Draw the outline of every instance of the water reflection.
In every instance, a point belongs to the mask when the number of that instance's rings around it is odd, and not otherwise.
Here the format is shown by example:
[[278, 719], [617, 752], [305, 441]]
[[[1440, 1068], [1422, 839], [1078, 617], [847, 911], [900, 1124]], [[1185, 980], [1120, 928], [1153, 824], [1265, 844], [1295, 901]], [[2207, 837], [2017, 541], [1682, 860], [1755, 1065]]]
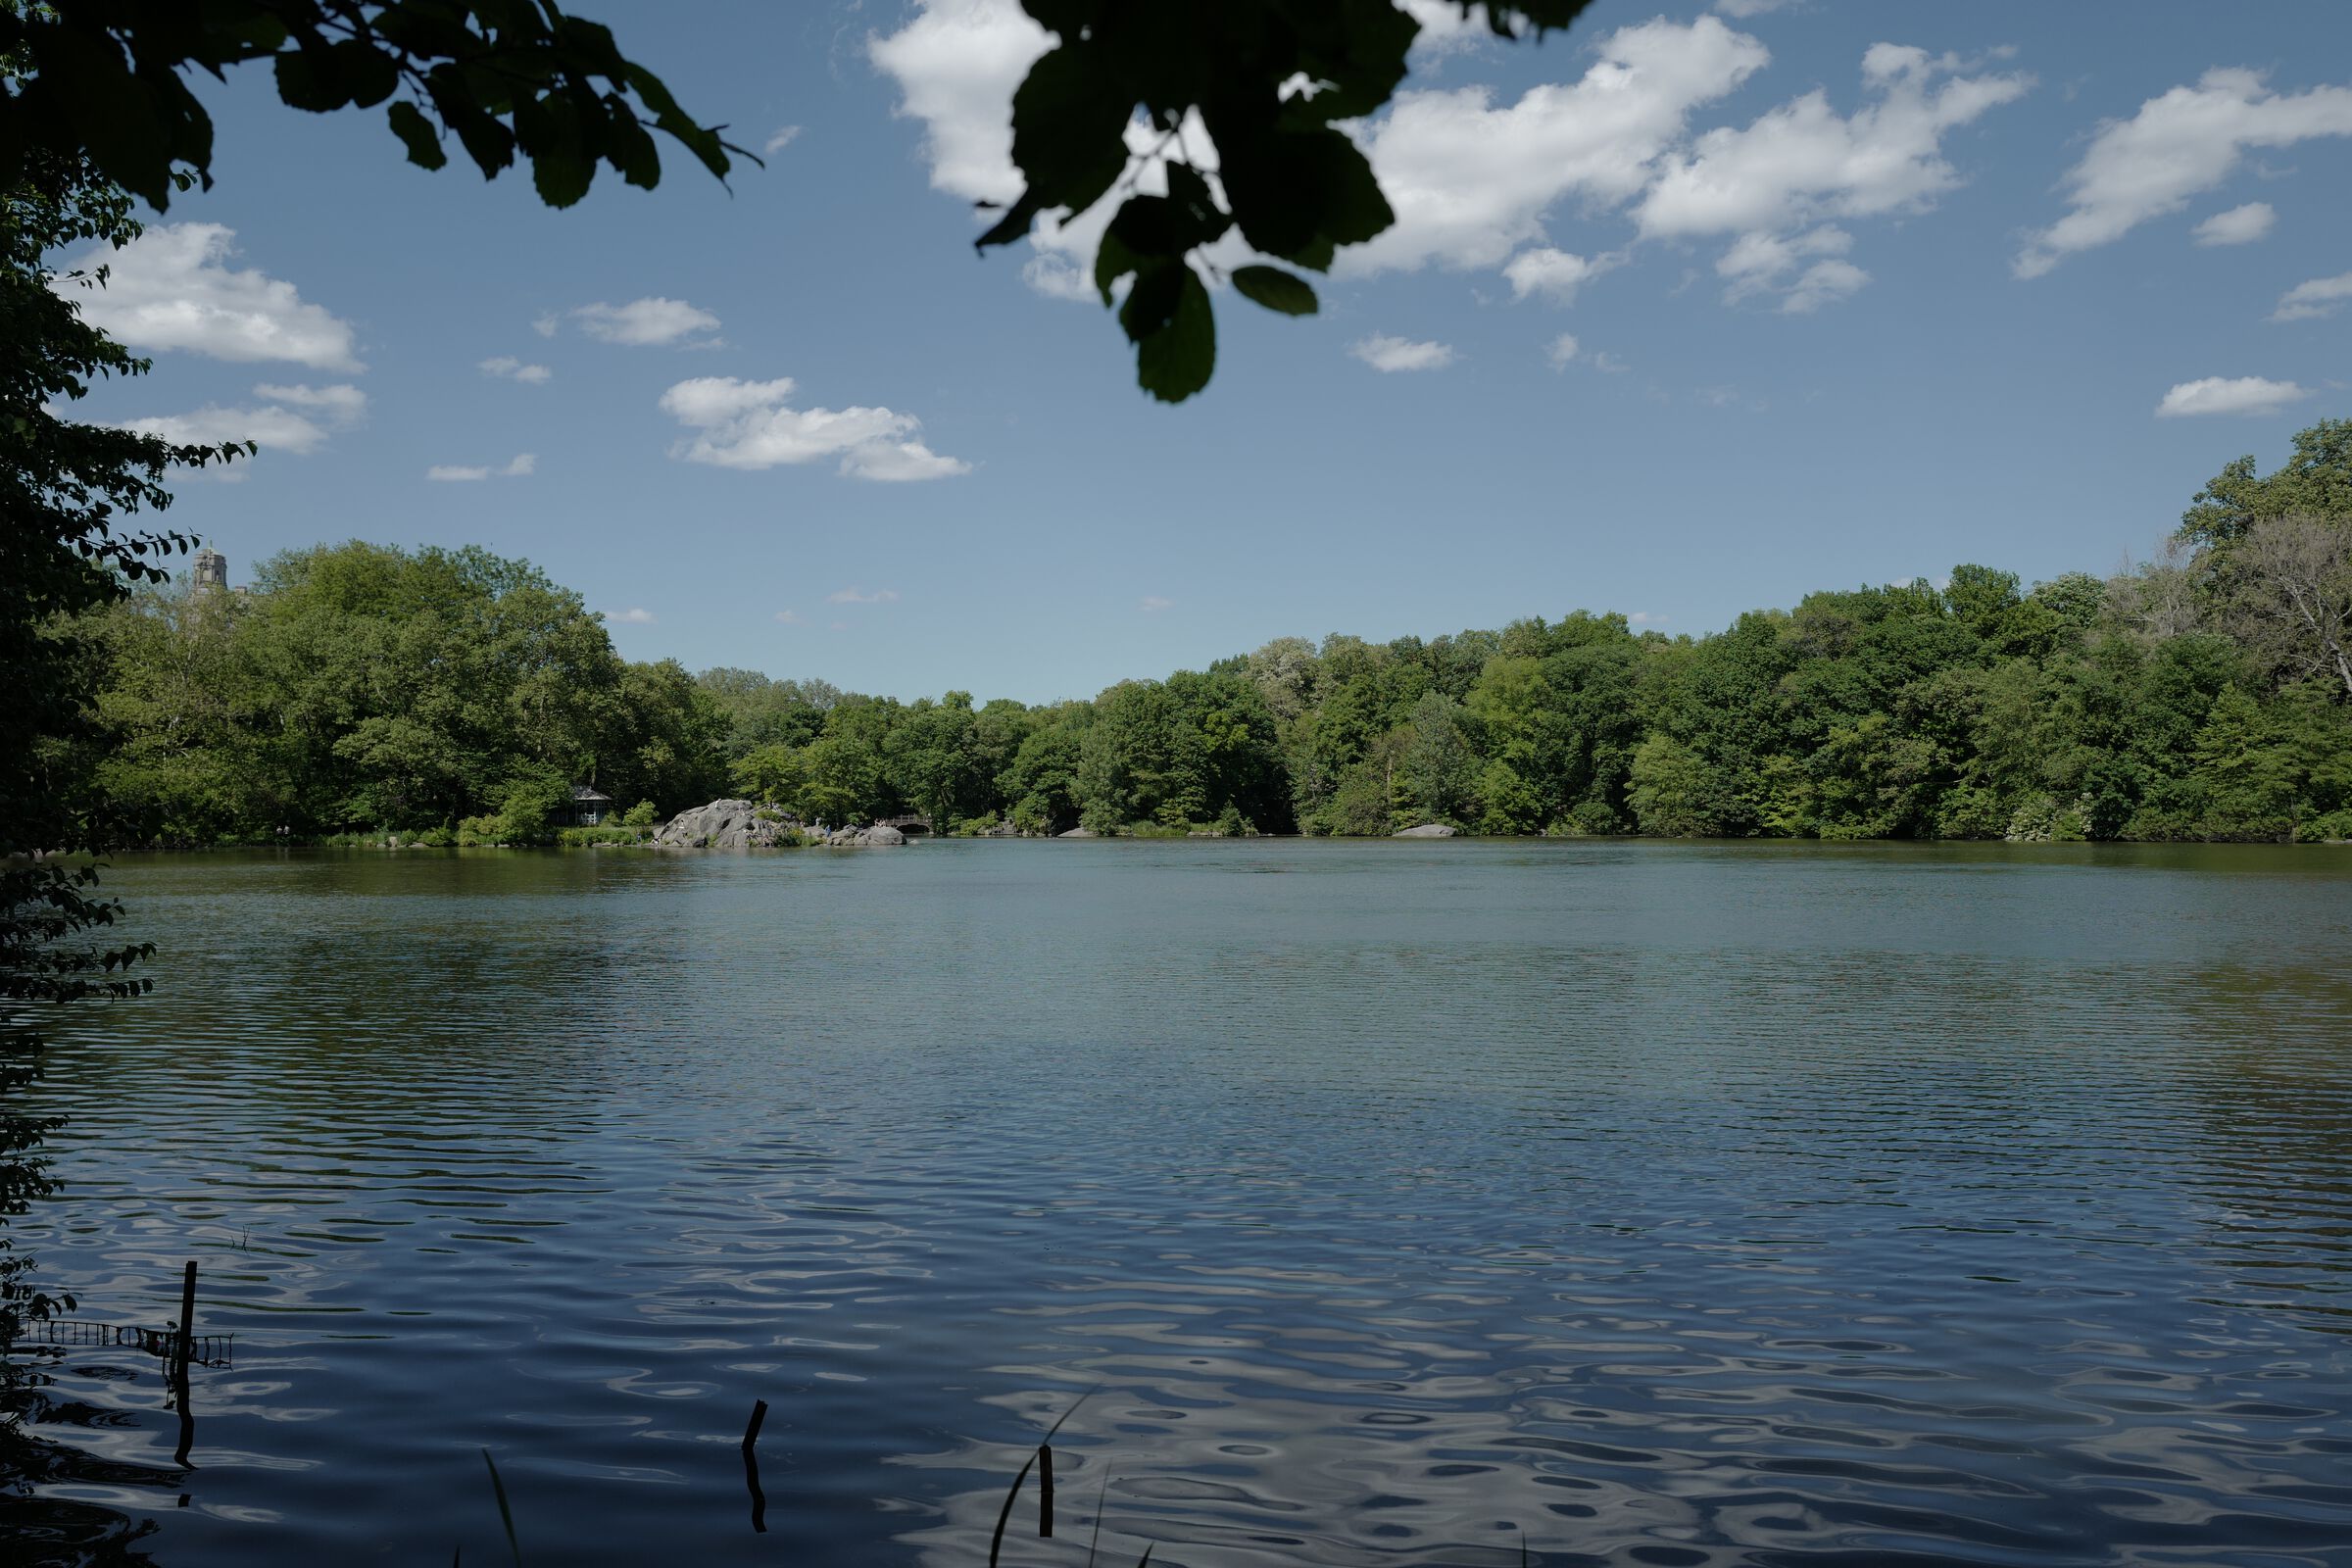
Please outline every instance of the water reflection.
[[[203, 1323], [238, 1335], [235, 1368], [199, 1377], [191, 1475], [153, 1367], [59, 1366], [60, 1434], [115, 1480], [41, 1482], [37, 1498], [162, 1522], [139, 1545], [174, 1567], [504, 1552], [477, 1449], [493, 1451], [534, 1559], [981, 1563], [1012, 1477], [1079, 1393], [1098, 1391], [1054, 1441], [1057, 1531], [1035, 1541], [1034, 1479], [1017, 1512], [1021, 1562], [1080, 1561], [1100, 1507], [1105, 1558], [1181, 1564], [1515, 1562], [1522, 1540], [1546, 1563], [2323, 1563], [2351, 1534], [2345, 1214], [2352, 1195], [2351, 874], [2256, 851], [1794, 851], [1773, 847], [927, 844], [905, 857], [213, 857], [125, 868], [125, 895], [167, 956], [157, 996], [82, 1025], [56, 1057], [70, 1193], [27, 1243], [95, 1314], [147, 1323], [172, 1316], [180, 1259], [204, 1259]], [[754, 1398], [771, 1407], [757, 1446], [742, 1444]]]

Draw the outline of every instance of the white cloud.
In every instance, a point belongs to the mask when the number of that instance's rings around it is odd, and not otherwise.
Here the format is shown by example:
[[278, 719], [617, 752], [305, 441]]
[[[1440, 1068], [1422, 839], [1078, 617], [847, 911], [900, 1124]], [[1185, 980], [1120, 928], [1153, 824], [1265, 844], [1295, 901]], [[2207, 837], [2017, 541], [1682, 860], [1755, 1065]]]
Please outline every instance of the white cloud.
[[1553, 339], [1547, 350], [1547, 360], [1554, 369], [1561, 369], [1577, 358], [1580, 346], [1578, 340], [1573, 334], [1564, 332]]
[[[1744, 233], [1717, 262], [1717, 273], [1727, 279], [1725, 303], [1736, 303], [1759, 292], [1780, 291], [1780, 310], [1787, 314], [1805, 314], [1856, 292], [1870, 280], [1868, 272], [1841, 259], [1853, 244], [1849, 233], [1831, 224], [1786, 238], [1763, 232]], [[1801, 268], [1792, 280], [1787, 274]]]
[[2253, 202], [2214, 215], [2198, 224], [2192, 232], [2195, 242], [2201, 246], [2232, 246], [2256, 242], [2268, 236], [2275, 224], [2276, 211], [2267, 203]]
[[546, 366], [521, 362], [513, 356], [497, 356], [480, 361], [477, 368], [485, 375], [511, 379], [527, 384], [542, 384], [552, 378], [552, 370]]
[[2320, 318], [2332, 316], [2352, 299], [2352, 270], [2332, 277], [2312, 279], [2296, 285], [2283, 294], [2269, 319], [2278, 322]]
[[1083, 302], [1100, 298], [1090, 273], [1067, 257], [1043, 251], [1028, 259], [1022, 270], [1023, 280], [1035, 291], [1050, 298]]
[[152, 226], [118, 252], [93, 252], [73, 264], [80, 268], [109, 267], [110, 276], [104, 289], [83, 289], [60, 277], [53, 286], [81, 305], [84, 319], [125, 344], [143, 349], [191, 351], [225, 360], [245, 362], [282, 361], [321, 369], [355, 373], [364, 368], [354, 353], [352, 327], [321, 307], [302, 300], [294, 284], [225, 265], [235, 251], [233, 230], [219, 224], [191, 222]]
[[[308, 455], [325, 443], [333, 430], [351, 427], [365, 416], [368, 398], [358, 388], [344, 383], [318, 387], [263, 383], [254, 388], [255, 397], [268, 401], [254, 407], [206, 406], [187, 414], [152, 416], [124, 421], [118, 427], [160, 436], [178, 445], [217, 445], [232, 442], [255, 442], [264, 450]], [[232, 482], [246, 477], [241, 466], [203, 471]]]
[[1466, 13], [1459, 0], [1400, 0], [1401, 8], [1412, 16], [1420, 27], [1411, 47], [1416, 55], [1443, 55], [1471, 47], [1494, 36], [1483, 6]]
[[255, 395], [277, 404], [318, 411], [338, 426], [347, 427], [356, 423], [365, 416], [368, 399], [362, 390], [350, 384], [335, 384], [318, 387], [302, 384], [287, 385], [263, 383], [254, 388]]
[[1348, 352], [1375, 369], [1385, 372], [1410, 371], [1442, 368], [1451, 364], [1457, 356], [1449, 345], [1432, 341], [1415, 341], [1384, 334], [1374, 334], [1352, 344]]
[[1781, 309], [1784, 314], [1808, 314], [1824, 305], [1849, 297], [1870, 281], [1870, 274], [1852, 263], [1837, 260], [1817, 262], [1800, 275], [1783, 298]]
[[560, 325], [560, 318], [552, 311], [535, 318], [532, 324], [535, 331], [544, 338], [553, 338], [558, 332]]
[[2177, 384], [2168, 391], [2155, 411], [2157, 417], [2269, 414], [2311, 395], [2310, 390], [2291, 382], [2253, 377], [2226, 378], [2212, 377]]
[[1965, 61], [1906, 46], [1879, 42], [1864, 53], [1861, 77], [1873, 100], [1847, 118], [1837, 115], [1819, 88], [1768, 112], [1743, 128], [1722, 127], [1698, 136], [1688, 152], [1670, 157], [1634, 213], [1644, 238], [1736, 235], [1717, 270], [1732, 281], [1726, 303], [1765, 290], [1783, 291], [1783, 311], [1800, 314], [1855, 292], [1869, 274], [1848, 261], [1817, 261], [1788, 282], [1785, 277], [1804, 257], [1844, 254], [1852, 235], [1825, 220], [1920, 213], [1962, 181], [1958, 171], [1940, 154], [1944, 134], [2025, 95], [2032, 81], [2021, 74], [1964, 74]]
[[[1008, 204], [1024, 189], [1012, 158], [1007, 103], [1036, 59], [1048, 49], [1053, 37], [1009, 0], [920, 0], [920, 11], [900, 32], [866, 38], [868, 60], [900, 87], [896, 115], [925, 122], [923, 153], [933, 188], [971, 203]], [[1039, 218], [1028, 240], [1034, 253], [1021, 273], [1029, 287], [1048, 297], [1077, 301], [1096, 298], [1091, 282], [1091, 262], [1117, 202], [1104, 200], [1086, 214], [1048, 213]], [[1160, 132], [1138, 115], [1129, 124], [1126, 137], [1134, 161], [1121, 183], [1147, 195], [1165, 193], [1164, 159], [1154, 156], [1164, 140]], [[1251, 254], [1236, 234], [1208, 248], [1210, 265], [1229, 270]], [[1211, 144], [1197, 113], [1182, 127], [1185, 146], [1205, 152]], [[975, 220], [994, 216], [975, 207]]]
[[1050, 47], [1052, 36], [1010, 0], [924, 0], [920, 14], [895, 35], [868, 35], [866, 50], [872, 65], [898, 81], [902, 96], [895, 114], [926, 122], [924, 151], [933, 188], [967, 201], [1012, 202], [1023, 185], [1012, 160], [1008, 102], [1033, 63]]
[[2314, 137], [2352, 135], [2352, 87], [2323, 86], [2298, 94], [2273, 94], [2256, 71], [2218, 69], [2207, 72], [2195, 86], [2177, 86], [2143, 103], [2131, 121], [2104, 121], [2079, 163], [2063, 178], [2070, 211], [2050, 226], [2033, 235], [2013, 266], [2020, 278], [2045, 274], [2066, 256], [2114, 242], [2141, 222], [2179, 211], [2192, 196], [2219, 187], [2237, 167], [2247, 149], [2283, 147]]
[[1537, 247], [1520, 252], [1505, 265], [1502, 272], [1512, 286], [1515, 299], [1524, 300], [1532, 294], [1541, 294], [1561, 305], [1570, 304], [1580, 286], [1614, 264], [1615, 258], [1589, 259], [1548, 247]]
[[1604, 208], [1630, 201], [1651, 181], [1654, 161], [1684, 133], [1690, 112], [1730, 92], [1770, 59], [1762, 43], [1704, 16], [1687, 26], [1660, 20], [1623, 28], [1599, 40], [1597, 61], [1575, 84], [1543, 83], [1503, 106], [1487, 86], [1400, 93], [1388, 114], [1358, 133], [1398, 218], [1392, 230], [1343, 255], [1343, 270], [1358, 274], [1389, 269], [1412, 270], [1434, 263], [1455, 269], [1499, 268], [1515, 250], [1544, 243], [1544, 217], [1571, 195]]
[[267, 449], [305, 455], [318, 449], [327, 439], [328, 431], [313, 420], [283, 407], [232, 408], [209, 405], [187, 414], [145, 417], [121, 422], [120, 428], [160, 436], [178, 445], [208, 445], [251, 441]]
[[632, 607], [619, 612], [608, 613], [605, 618], [610, 621], [627, 624], [651, 625], [657, 623], [658, 618], [652, 612], [640, 607]]
[[[1570, 202], [1594, 215], [1632, 211], [1647, 237], [1791, 236], [1839, 219], [1922, 212], [1961, 177], [1939, 152], [1942, 134], [2026, 92], [2024, 76], [1975, 74], [1959, 58], [1883, 42], [1863, 56], [1866, 105], [1845, 119], [1816, 90], [1745, 125], [1691, 138], [1693, 113], [1728, 96], [1771, 61], [1765, 45], [1709, 15], [1685, 24], [1658, 19], [1602, 35], [1583, 74], [1503, 100], [1492, 86], [1401, 92], [1382, 116], [1353, 127], [1398, 218], [1371, 243], [1343, 250], [1334, 267], [1342, 277], [1430, 268], [1501, 270], [1520, 300], [1537, 294], [1562, 303], [1623, 254], [1582, 257], [1552, 244], [1544, 225]], [[900, 88], [899, 115], [924, 122], [924, 159], [934, 188], [971, 202], [1008, 203], [1020, 193], [1004, 104], [1052, 37], [1008, 0], [921, 0], [918, 15], [898, 32], [867, 38], [868, 59]], [[1092, 299], [1089, 265], [1113, 202], [1089, 215], [1042, 217], [1022, 275], [1032, 289], [1054, 298]], [[1809, 310], [1853, 291], [1867, 276], [1853, 264], [1818, 269], [1819, 256], [1753, 284], [1785, 295], [1783, 309]], [[1442, 53], [1485, 35], [1485, 20], [1444, 0], [1406, 0], [1423, 28], [1418, 54]], [[1145, 193], [1165, 189], [1150, 152], [1162, 138], [1140, 119], [1129, 126], [1130, 182]], [[1228, 235], [1209, 259], [1225, 267], [1247, 258], [1238, 236]], [[1200, 125], [1187, 122], [1184, 144], [1201, 154], [1212, 150]], [[1754, 15], [1763, 4], [1734, 0], [1724, 8]]]
[[2026, 75], [1964, 75], [1965, 62], [1952, 55], [1931, 56], [1920, 48], [1881, 42], [1864, 51], [1862, 82], [1876, 100], [1844, 118], [1830, 109], [1825, 91], [1817, 89], [1764, 114], [1744, 128], [1721, 127], [1697, 137], [1689, 153], [1669, 159], [1635, 214], [1645, 237], [1788, 230], [1828, 218], [1851, 218], [1919, 212], [1961, 182], [1958, 172], [1939, 155], [1942, 135], [2025, 95], [2033, 83]]
[[826, 602], [832, 604], [877, 604], [898, 602], [900, 595], [896, 590], [883, 589], [870, 593], [852, 587], [835, 591], [827, 596]]
[[1154, 595], [1146, 595], [1139, 602], [1138, 607], [1143, 612], [1155, 613], [1173, 608], [1174, 601], [1165, 597]]
[[1625, 361], [1606, 351], [1598, 351], [1591, 356], [1591, 362], [1594, 368], [1606, 373], [1622, 373], [1631, 368]]
[[784, 609], [775, 612], [772, 618], [778, 623], [787, 624], [797, 624], [802, 623], [803, 617], [793, 609]]
[[485, 480], [494, 476], [503, 477], [526, 476], [535, 472], [535, 454], [519, 454], [501, 466], [447, 465], [430, 466], [426, 474], [427, 480], [447, 482], [471, 482]]
[[600, 302], [577, 308], [569, 313], [591, 336], [610, 342], [632, 346], [718, 347], [714, 334], [721, 323], [716, 316], [683, 301], [657, 296], [642, 298], [617, 306]]
[[[1735, 90], [1771, 59], [1761, 42], [1704, 16], [1687, 26], [1661, 20], [1620, 29], [1598, 44], [1599, 61], [1577, 83], [1541, 85], [1502, 108], [1485, 87], [1406, 94], [1361, 136], [1399, 217], [1396, 228], [1340, 259], [1343, 273], [1438, 264], [1462, 270], [1500, 266], [1519, 299], [1540, 291], [1561, 299], [1620, 256], [1584, 261], [1545, 243], [1544, 225], [1552, 209], [1572, 198], [1593, 213], [1629, 209], [1643, 239], [1733, 238], [1731, 299], [1767, 289], [1784, 294], [1783, 309], [1801, 313], [1854, 292], [1868, 275], [1852, 263], [1800, 265], [1806, 234], [1847, 236], [1829, 220], [1918, 214], [1962, 180], [1942, 152], [1943, 136], [2030, 90], [2024, 75], [1980, 74], [1959, 57], [1889, 43], [1874, 44], [1861, 59], [1865, 104], [1846, 117], [1817, 88], [1747, 122], [1690, 135], [1691, 115]], [[1795, 246], [1776, 267], [1756, 267], [1753, 246]]]
[[883, 481], [931, 479], [968, 472], [968, 463], [935, 454], [914, 437], [921, 423], [912, 416], [883, 408], [795, 409], [787, 405], [796, 385], [789, 377], [760, 382], [728, 377], [704, 377], [676, 383], [662, 396], [660, 408], [699, 433], [672, 446], [672, 455], [686, 461], [753, 470], [838, 457], [842, 475]]
[[970, 471], [970, 464], [935, 453], [919, 440], [897, 442], [870, 442], [853, 448], [843, 456], [840, 471], [846, 476], [883, 482], [909, 482], [956, 476]]
[[802, 133], [803, 127], [797, 124], [780, 126], [768, 136], [762, 146], [762, 156], [772, 157], [784, 150]]

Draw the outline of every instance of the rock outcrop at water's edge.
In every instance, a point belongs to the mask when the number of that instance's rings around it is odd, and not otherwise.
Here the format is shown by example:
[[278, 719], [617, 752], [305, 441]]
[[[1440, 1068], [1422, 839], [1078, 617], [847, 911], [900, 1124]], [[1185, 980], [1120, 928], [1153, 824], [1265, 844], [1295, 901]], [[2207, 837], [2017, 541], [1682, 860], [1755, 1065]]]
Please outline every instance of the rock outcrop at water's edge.
[[903, 846], [907, 842], [905, 834], [898, 829], [885, 824], [876, 824], [867, 828], [844, 827], [829, 834], [823, 842], [826, 847], [841, 848], [883, 847]]
[[1392, 837], [1420, 839], [1437, 838], [1448, 838], [1456, 835], [1456, 828], [1441, 823], [1425, 823], [1395, 833]]
[[657, 832], [651, 842], [657, 847], [736, 850], [772, 847], [796, 841], [797, 825], [775, 814], [760, 815], [760, 808], [745, 799], [726, 799], [678, 813]]

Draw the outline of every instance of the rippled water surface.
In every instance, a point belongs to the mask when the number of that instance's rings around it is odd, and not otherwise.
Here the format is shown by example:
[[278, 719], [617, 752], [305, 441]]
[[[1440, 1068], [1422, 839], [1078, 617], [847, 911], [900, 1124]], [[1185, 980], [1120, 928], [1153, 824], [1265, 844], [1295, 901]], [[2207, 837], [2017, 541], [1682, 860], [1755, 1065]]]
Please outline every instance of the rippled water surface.
[[[480, 1449], [495, 1454], [531, 1563], [982, 1564], [1006, 1486], [1050, 1423], [1089, 1394], [1054, 1441], [1056, 1536], [1038, 1542], [1034, 1479], [1015, 1511], [1008, 1561], [1080, 1563], [1097, 1523], [1110, 1564], [1546, 1564], [2352, 1563], [2352, 851], [1615, 845], [984, 842], [855, 853], [214, 856], [125, 861], [110, 880], [161, 952], [151, 999], [72, 1015], [44, 1095], [74, 1117], [57, 1147], [69, 1191], [21, 1229], [84, 1319], [158, 1325], [174, 1316], [181, 1261], [201, 1264], [200, 1328], [235, 1335], [233, 1366], [195, 1371], [189, 1470], [156, 1362], [129, 1350], [73, 1350], [56, 1364], [49, 1426], [81, 1455], [42, 1495], [157, 1522], [137, 1546], [168, 1566], [492, 1561], [507, 1553]], [[738, 1444], [754, 1398], [766, 1399], [760, 1533]]]

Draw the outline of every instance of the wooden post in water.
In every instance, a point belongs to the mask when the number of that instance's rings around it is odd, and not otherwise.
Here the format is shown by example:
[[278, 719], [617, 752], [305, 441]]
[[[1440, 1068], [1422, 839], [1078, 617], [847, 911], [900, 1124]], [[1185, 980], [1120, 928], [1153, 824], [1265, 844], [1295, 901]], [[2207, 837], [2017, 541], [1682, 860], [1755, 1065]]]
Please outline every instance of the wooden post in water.
[[179, 1324], [169, 1375], [178, 1409], [179, 1436], [173, 1462], [184, 1470], [189, 1467], [194, 1428], [190, 1388], [190, 1368], [193, 1352], [193, 1322], [198, 1264], [190, 1259], [184, 1267]]
[[752, 1506], [751, 1522], [755, 1533], [765, 1533], [764, 1516], [766, 1501], [760, 1480], [756, 1451], [756, 1445], [768, 1408], [764, 1399], [757, 1399], [742, 1440], [741, 1448]]
[[183, 1373], [192, 1355], [193, 1342], [192, 1328], [198, 1269], [197, 1261], [190, 1259], [184, 1265], [180, 1318], [175, 1357]]
[[1041, 1444], [1038, 1453], [1040, 1484], [1040, 1539], [1051, 1539], [1054, 1534], [1054, 1484], [1053, 1451], [1049, 1444]]

